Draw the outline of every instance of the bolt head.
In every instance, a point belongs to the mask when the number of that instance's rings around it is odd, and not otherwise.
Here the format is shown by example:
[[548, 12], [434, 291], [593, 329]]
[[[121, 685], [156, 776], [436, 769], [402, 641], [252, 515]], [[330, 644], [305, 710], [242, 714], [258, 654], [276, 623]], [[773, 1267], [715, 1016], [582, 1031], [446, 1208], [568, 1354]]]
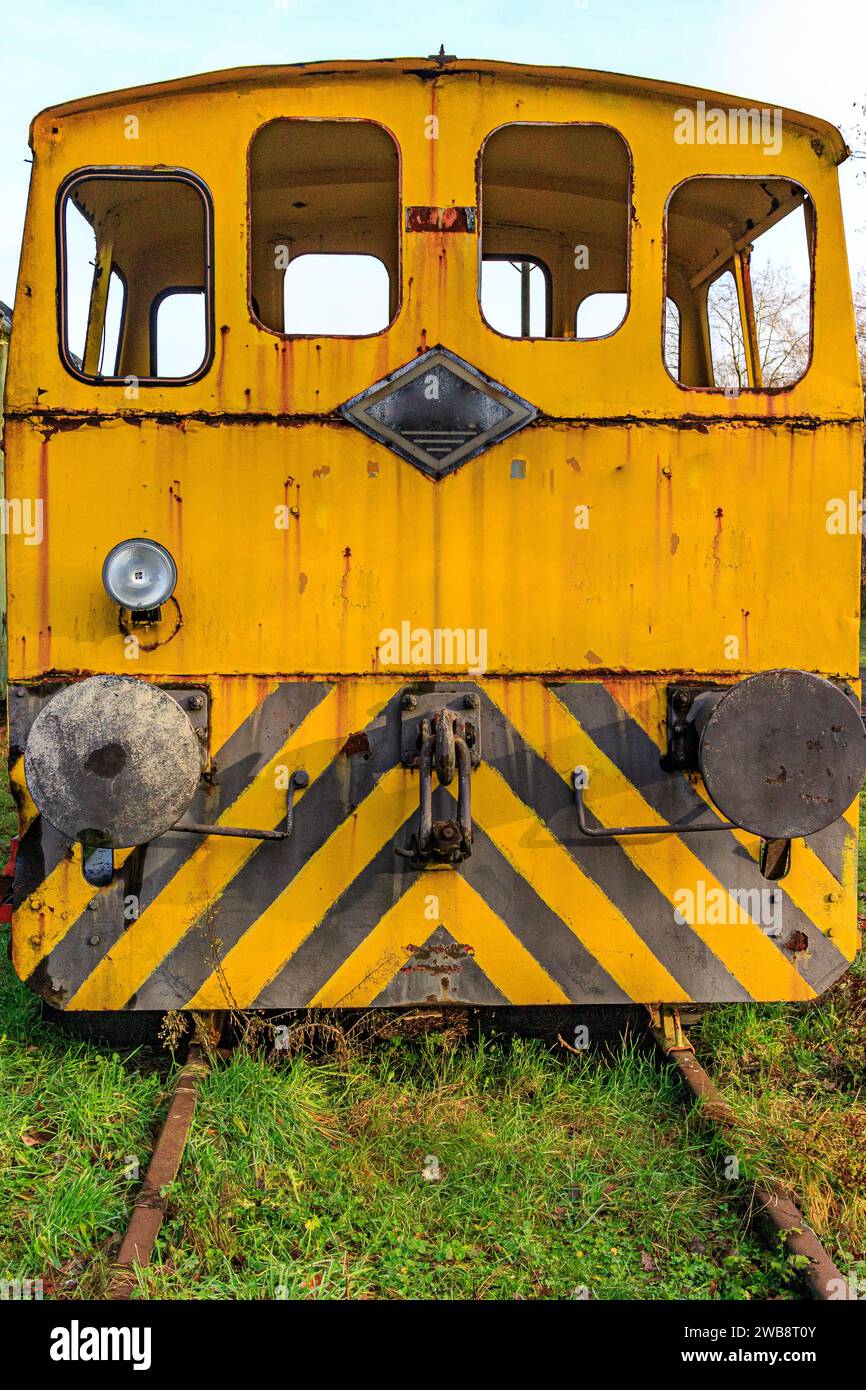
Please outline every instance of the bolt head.
[[417, 699], [415, 695], [407, 693], [402, 696], [401, 705], [403, 710], [412, 710], [417, 708]]
[[194, 694], [187, 698], [187, 708], [193, 711], [200, 711], [203, 707], [203, 699], [199, 694]]

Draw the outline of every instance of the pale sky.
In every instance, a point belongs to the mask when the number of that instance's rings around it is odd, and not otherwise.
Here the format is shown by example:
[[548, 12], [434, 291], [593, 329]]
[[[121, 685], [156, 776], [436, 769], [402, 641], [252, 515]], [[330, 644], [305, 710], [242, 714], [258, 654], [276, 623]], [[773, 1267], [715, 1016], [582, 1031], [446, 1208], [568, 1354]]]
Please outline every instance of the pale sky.
[[[755, 99], [761, 104], [790, 106], [839, 124], [853, 146], [857, 108], [866, 104], [866, 0], [651, 0], [438, 0], [429, 4], [347, 0], [154, 0], [139, 5], [110, 0], [0, 0], [0, 300], [13, 304], [29, 173], [27, 135], [30, 118], [44, 107], [88, 94], [235, 66], [345, 58], [426, 55], [444, 47], [457, 56], [593, 68], [677, 81]], [[840, 169], [850, 258], [855, 265], [866, 266], [866, 136], [859, 136], [860, 158], [850, 160]]]

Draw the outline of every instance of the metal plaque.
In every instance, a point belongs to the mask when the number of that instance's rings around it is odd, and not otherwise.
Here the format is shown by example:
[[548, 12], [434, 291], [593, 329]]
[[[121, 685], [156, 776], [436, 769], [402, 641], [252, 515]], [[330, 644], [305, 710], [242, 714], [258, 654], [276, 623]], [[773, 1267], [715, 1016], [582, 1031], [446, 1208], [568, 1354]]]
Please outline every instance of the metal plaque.
[[490, 380], [465, 361], [442, 347], [432, 349], [341, 406], [342, 416], [434, 478], [443, 477], [536, 418], [537, 409], [501, 385]]

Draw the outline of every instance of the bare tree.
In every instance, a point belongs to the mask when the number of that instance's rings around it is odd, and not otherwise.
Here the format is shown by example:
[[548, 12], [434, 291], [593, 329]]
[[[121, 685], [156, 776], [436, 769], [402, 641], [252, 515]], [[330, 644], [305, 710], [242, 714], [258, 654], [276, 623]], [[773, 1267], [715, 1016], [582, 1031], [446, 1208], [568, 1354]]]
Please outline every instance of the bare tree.
[[[860, 365], [861, 380], [866, 395], [866, 267], [861, 265], [854, 276], [852, 285], [854, 304], [856, 332]], [[854, 106], [854, 116], [851, 122], [845, 124], [845, 133], [853, 158], [856, 163], [856, 177], [861, 183], [866, 183], [866, 103], [856, 102]]]
[[[798, 278], [786, 263], [769, 265], [753, 276], [752, 285], [759, 356], [763, 386], [776, 388], [791, 385], [802, 376], [808, 363], [810, 340], [810, 287]], [[708, 299], [708, 312], [715, 381], [719, 386], [743, 388], [748, 385], [746, 357], [736, 284], [732, 272], [725, 272], [711, 287]]]
[[860, 366], [861, 380], [866, 394], [866, 269], [861, 268], [854, 278], [853, 287], [853, 292], [856, 334]]
[[707, 298], [707, 307], [714, 383], [727, 389], [747, 387], [748, 383], [746, 360], [737, 290], [733, 275], [730, 271], [726, 271], [710, 285]]

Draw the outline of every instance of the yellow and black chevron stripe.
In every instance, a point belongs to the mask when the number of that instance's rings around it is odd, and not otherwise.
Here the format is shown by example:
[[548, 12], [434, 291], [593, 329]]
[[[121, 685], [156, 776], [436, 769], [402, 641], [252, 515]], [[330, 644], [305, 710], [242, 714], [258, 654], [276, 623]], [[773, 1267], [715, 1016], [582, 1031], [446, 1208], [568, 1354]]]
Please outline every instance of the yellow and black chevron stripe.
[[[842, 974], [856, 950], [856, 807], [826, 831], [794, 846], [792, 871], [780, 885], [782, 929], [774, 935], [735, 903], [725, 922], [681, 921], [674, 909], [678, 890], [730, 893], [769, 888], [758, 869], [758, 840], [745, 832], [593, 841], [579, 835], [570, 782], [575, 766], [588, 768], [587, 810], [598, 826], [714, 817], [701, 784], [658, 767], [666, 687], [656, 680], [551, 683], [525, 678], [465, 682], [481, 699], [481, 765], [471, 774], [474, 853], [460, 867], [418, 870], [395, 854], [418, 822], [418, 777], [400, 762], [400, 702], [407, 680], [359, 679], [277, 681], [222, 678], [210, 683], [215, 776], [196, 796], [189, 818], [229, 826], [278, 827], [286, 809], [277, 774], [304, 767], [311, 781], [297, 799], [293, 837], [277, 842], [167, 834], [155, 842], [116, 854], [117, 874], [109, 888], [93, 889], [82, 877], [80, 853], [40, 818], [25, 793], [20, 751], [40, 701], [10, 699], [10, 757], [21, 810], [12, 953], [18, 973], [55, 1005], [72, 1010], [390, 1005], [434, 1000], [485, 1005], [812, 999]], [[450, 790], [435, 789], [434, 818], [454, 816]]]

